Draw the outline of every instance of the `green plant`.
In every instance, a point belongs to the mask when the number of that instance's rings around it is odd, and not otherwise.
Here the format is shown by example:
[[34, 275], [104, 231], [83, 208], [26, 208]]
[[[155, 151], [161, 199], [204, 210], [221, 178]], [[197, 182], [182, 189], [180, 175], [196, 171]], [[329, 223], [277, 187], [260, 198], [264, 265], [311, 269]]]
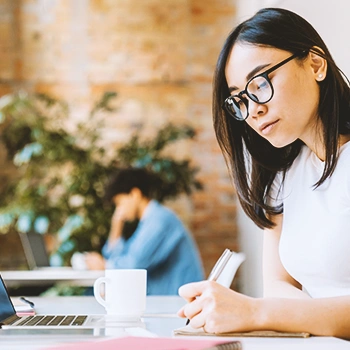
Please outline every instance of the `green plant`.
[[51, 258], [55, 265], [67, 265], [74, 251], [100, 250], [108, 235], [110, 219], [114, 208], [103, 200], [105, 183], [113, 171], [118, 167], [128, 166], [145, 167], [159, 176], [160, 182], [156, 196], [159, 201], [175, 198], [182, 193], [190, 194], [195, 190], [201, 189], [202, 185], [196, 178], [198, 168], [192, 166], [189, 160], [177, 160], [163, 154], [164, 149], [170, 144], [181, 139], [192, 139], [195, 135], [194, 128], [185, 125], [179, 126], [167, 124], [159, 130], [156, 136], [151, 140], [141, 139], [140, 130], [110, 156], [106, 157], [107, 151], [101, 144], [102, 123], [98, 117], [100, 112], [114, 112], [111, 103], [116, 96], [115, 92], [106, 92], [94, 106], [86, 121], [77, 125], [74, 132], [68, 132], [66, 125], [69, 120], [69, 110], [66, 103], [43, 94], [30, 95], [23, 93], [3, 96], [0, 100], [1, 141], [7, 152], [8, 160], [14, 164], [14, 170], [0, 189], [0, 231], [5, 234], [14, 228], [18, 231], [27, 231], [32, 230], [42, 234], [51, 233], [58, 239], [58, 246]]

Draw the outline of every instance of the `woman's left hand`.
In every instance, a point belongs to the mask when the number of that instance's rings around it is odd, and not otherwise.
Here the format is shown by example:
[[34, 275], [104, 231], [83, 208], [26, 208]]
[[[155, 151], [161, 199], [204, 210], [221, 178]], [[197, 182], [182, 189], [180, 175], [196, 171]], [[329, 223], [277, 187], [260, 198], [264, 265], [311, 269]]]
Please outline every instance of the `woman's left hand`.
[[199, 328], [203, 327], [206, 332], [215, 333], [252, 331], [257, 329], [258, 315], [258, 300], [238, 293], [215, 282], [211, 281], [204, 281], [200, 282], [187, 284], [179, 288], [179, 295], [190, 302], [178, 311], [178, 316], [190, 319], [190, 325], [194, 328]]

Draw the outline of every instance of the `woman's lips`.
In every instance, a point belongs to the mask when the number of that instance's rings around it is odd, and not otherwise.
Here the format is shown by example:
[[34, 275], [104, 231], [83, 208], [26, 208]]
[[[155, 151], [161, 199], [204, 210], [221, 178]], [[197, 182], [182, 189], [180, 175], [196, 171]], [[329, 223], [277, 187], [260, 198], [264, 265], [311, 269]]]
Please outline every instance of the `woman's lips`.
[[270, 133], [278, 122], [279, 122], [279, 118], [278, 120], [274, 121], [275, 122], [265, 123], [259, 127], [260, 131], [263, 135], [266, 135]]

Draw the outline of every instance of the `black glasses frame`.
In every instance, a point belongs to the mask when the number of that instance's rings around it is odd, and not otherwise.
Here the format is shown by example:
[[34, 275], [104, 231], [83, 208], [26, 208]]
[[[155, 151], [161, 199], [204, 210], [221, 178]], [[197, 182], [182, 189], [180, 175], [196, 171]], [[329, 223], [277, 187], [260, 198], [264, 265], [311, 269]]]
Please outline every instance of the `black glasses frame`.
[[[225, 100], [223, 104], [223, 109], [227, 111], [229, 115], [239, 121], [243, 121], [247, 119], [249, 115], [248, 107], [249, 103], [248, 99], [243, 97], [244, 94], [252, 101], [258, 104], [265, 104], [269, 102], [273, 97], [274, 93], [274, 89], [271, 81], [268, 75], [293, 59], [302, 55], [306, 50], [305, 51], [293, 54], [287, 58], [270, 68], [263, 72], [256, 75], [249, 79], [245, 87], [245, 89], [234, 95], [231, 95], [227, 98]], [[252, 80], [256, 79], [258, 77], [263, 77], [267, 81], [271, 88], [271, 96], [265, 101], [259, 101], [255, 95], [250, 93], [247, 89]], [[240, 109], [236, 102], [233, 98], [237, 98], [245, 104], [247, 112], [245, 118], [237, 118], [237, 115], [232, 113], [226, 106], [229, 104], [235, 104], [240, 111]]]

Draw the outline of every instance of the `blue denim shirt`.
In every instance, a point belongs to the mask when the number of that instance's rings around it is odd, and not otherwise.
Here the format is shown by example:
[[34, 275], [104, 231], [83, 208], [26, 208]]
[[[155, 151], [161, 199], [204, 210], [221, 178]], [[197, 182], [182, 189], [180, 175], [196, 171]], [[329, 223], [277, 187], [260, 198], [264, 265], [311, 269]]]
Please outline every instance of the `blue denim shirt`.
[[204, 276], [200, 256], [196, 245], [193, 239], [180, 220], [174, 212], [152, 199], [148, 205], [133, 235], [127, 240], [120, 238], [114, 246], [108, 249], [108, 241], [103, 248], [102, 253], [107, 262], [106, 267], [117, 269], [147, 269], [147, 295], [177, 295], [179, 286], [191, 282], [203, 280]]

